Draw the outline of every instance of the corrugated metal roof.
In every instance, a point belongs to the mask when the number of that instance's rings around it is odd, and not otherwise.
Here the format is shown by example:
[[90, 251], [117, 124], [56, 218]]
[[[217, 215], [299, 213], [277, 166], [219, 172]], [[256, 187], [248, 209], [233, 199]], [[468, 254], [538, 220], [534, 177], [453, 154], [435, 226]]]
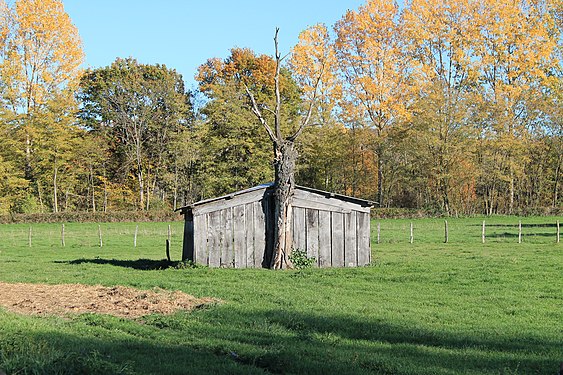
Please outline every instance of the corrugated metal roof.
[[[196, 202], [190, 205], [182, 207], [176, 209], [176, 211], [181, 211], [221, 200], [229, 200], [237, 196], [263, 189], [267, 189], [273, 187], [274, 183], [270, 182], [271, 183], [266, 183], [225, 195]], [[334, 198], [353, 203], [361, 205], [363, 207], [371, 207], [376, 206], [377, 202], [362, 199], [339, 194], [302, 186], [296, 185], [296, 189], [304, 190], [324, 196], [328, 198]]]

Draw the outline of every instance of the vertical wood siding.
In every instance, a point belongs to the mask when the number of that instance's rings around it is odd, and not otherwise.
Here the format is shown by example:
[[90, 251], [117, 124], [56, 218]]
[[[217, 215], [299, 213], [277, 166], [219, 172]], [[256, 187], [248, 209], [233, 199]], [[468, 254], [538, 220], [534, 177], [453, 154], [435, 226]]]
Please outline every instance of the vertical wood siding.
[[[185, 226], [190, 230], [184, 236], [193, 236], [193, 258], [196, 263], [211, 267], [242, 268], [260, 268], [269, 266], [273, 249], [273, 231], [274, 223], [270, 199], [256, 199], [252, 201], [247, 197], [240, 200], [240, 204], [234, 199], [223, 205], [214, 202], [214, 207], [205, 207], [193, 213], [193, 231], [190, 225]], [[306, 192], [297, 199], [292, 211], [293, 247], [306, 252], [307, 256], [315, 258], [317, 267], [352, 267], [368, 265], [371, 261], [370, 246], [370, 222], [369, 209], [361, 208], [357, 209], [351, 204]]]
[[195, 215], [193, 219], [194, 219], [194, 245], [195, 251], [194, 262], [203, 265], [209, 265], [209, 262], [207, 246], [207, 215]]
[[358, 266], [364, 266], [370, 264], [371, 260], [370, 232], [370, 217], [369, 213], [365, 213], [357, 212], [357, 243], [358, 251], [357, 249], [358, 259]]
[[331, 224], [331, 212], [322, 210], [324, 211], [318, 211], [319, 217], [319, 259], [318, 261], [319, 267], [330, 267], [332, 264], [332, 260], [331, 251], [332, 247]]
[[332, 246], [331, 250], [332, 260], [331, 267], [344, 267], [344, 221], [343, 214], [338, 212], [331, 212], [331, 226], [330, 230], [332, 235]]
[[245, 237], [246, 245], [246, 263], [245, 267], [252, 268], [254, 267], [254, 248], [255, 250], [254, 237], [255, 232], [254, 225], [254, 205], [251, 203], [245, 205], [245, 229], [246, 239]]
[[209, 267], [220, 267], [221, 245], [221, 234], [222, 230], [221, 225], [221, 211], [215, 211], [208, 214], [207, 239], [207, 244], [209, 256]]
[[262, 204], [258, 202], [253, 203], [254, 209], [254, 246], [254, 267], [257, 268], [263, 267], [262, 266], [264, 259], [266, 247], [266, 224], [263, 210], [262, 209]]
[[246, 239], [246, 234], [245, 205], [240, 205], [233, 208], [233, 241], [234, 263], [234, 268], [247, 268]]
[[357, 212], [353, 211], [347, 214], [344, 214], [344, 236], [345, 240], [344, 251], [344, 267], [357, 267], [357, 261], [358, 251], [356, 239], [357, 228], [356, 217], [356, 213]]
[[306, 246], [307, 256], [310, 257], [315, 258], [317, 262], [317, 267], [319, 263], [319, 210], [306, 210], [306, 224], [305, 228], [306, 234]]

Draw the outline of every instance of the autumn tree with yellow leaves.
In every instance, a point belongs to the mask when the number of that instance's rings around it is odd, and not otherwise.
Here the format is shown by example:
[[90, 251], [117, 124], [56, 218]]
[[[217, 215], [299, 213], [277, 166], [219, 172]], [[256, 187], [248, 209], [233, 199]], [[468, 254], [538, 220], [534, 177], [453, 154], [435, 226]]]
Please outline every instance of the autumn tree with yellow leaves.
[[[359, 8], [347, 11], [335, 25], [317, 24], [303, 31], [286, 60], [277, 50], [274, 56], [261, 55], [244, 48], [233, 48], [227, 59], [208, 59], [198, 70], [199, 96], [204, 97], [197, 113], [193, 112], [190, 93], [174, 91], [183, 87], [182, 78], [171, 69], [156, 65], [142, 67], [156, 78], [148, 87], [126, 76], [116, 82], [112, 66], [95, 70], [107, 80], [127, 89], [130, 98], [147, 97], [147, 92], [173, 93], [173, 107], [146, 100], [143, 112], [149, 119], [141, 137], [125, 142], [118, 133], [125, 123], [136, 125], [108, 112], [102, 116], [92, 103], [110, 103], [90, 95], [99, 81], [84, 78], [79, 90], [83, 57], [79, 35], [59, 0], [0, 0], [0, 213], [49, 211], [154, 209], [177, 206], [274, 179], [279, 186], [278, 218], [290, 218], [293, 182], [378, 201], [381, 206], [423, 209], [443, 214], [476, 214], [558, 212], [563, 205], [563, 64], [563, 2], [559, 0], [526, 1], [474, 0], [407, 0], [400, 4], [382, 0], [368, 0]], [[292, 246], [279, 237], [273, 267], [283, 267]], [[277, 230], [284, 234], [292, 223], [281, 220]], [[172, 79], [157, 79], [161, 74]]]
[[462, 199], [456, 192], [463, 186], [474, 189], [473, 161], [474, 141], [477, 133], [472, 123], [472, 104], [475, 99], [474, 89], [478, 82], [478, 66], [474, 55], [479, 33], [479, 2], [475, 1], [464, 2], [445, 0], [411, 0], [404, 11], [403, 24], [408, 52], [413, 58], [416, 75], [417, 96], [412, 121], [415, 129], [413, 133], [420, 142], [420, 152], [421, 160], [427, 160], [423, 174], [435, 193], [435, 197], [443, 211], [449, 214], [453, 208], [457, 210]]
[[[378, 193], [356, 190], [364, 197], [380, 201], [384, 206], [403, 204], [440, 210], [448, 214], [454, 212], [513, 212], [517, 205], [522, 209], [529, 206], [535, 189], [545, 190], [539, 182], [548, 176], [557, 195], [561, 172], [557, 138], [559, 133], [554, 114], [559, 107], [557, 77], [562, 63], [557, 47], [561, 47], [561, 1], [525, 2], [472, 1], [462, 2], [427, 0], [410, 0], [399, 6], [390, 2], [369, 0], [356, 11], [349, 11], [334, 25], [334, 33], [317, 27], [307, 30], [307, 48], [301, 59], [292, 59], [291, 69], [299, 82], [304, 83], [308, 67], [314, 65], [310, 57], [322, 52], [335, 55], [333, 74], [337, 95], [328, 95], [329, 120], [343, 125], [343, 135], [355, 134], [359, 126], [366, 130], [355, 142], [361, 150], [373, 149]], [[305, 154], [309, 176], [316, 176], [323, 166], [315, 166]], [[529, 156], [538, 154], [539, 150], [550, 150], [549, 164], [541, 158]], [[321, 139], [332, 130], [318, 128], [315, 137]], [[354, 165], [358, 152], [346, 157], [346, 166]], [[320, 147], [308, 147], [311, 153], [320, 152]], [[332, 155], [345, 155], [335, 146]], [[546, 165], [553, 165], [548, 173], [544, 171]], [[321, 186], [318, 178], [310, 178], [313, 182]], [[408, 191], [415, 193], [409, 198], [403, 193]], [[343, 186], [333, 185], [345, 193]], [[356, 180], [350, 175], [348, 181]]]
[[409, 107], [412, 97], [412, 71], [411, 60], [405, 49], [405, 41], [400, 22], [400, 10], [397, 4], [383, 0], [370, 0], [356, 11], [348, 11], [345, 15], [335, 26], [336, 38], [334, 46], [343, 91], [341, 105], [342, 111], [349, 122], [356, 122], [363, 126], [374, 130], [374, 140], [372, 145], [377, 161], [377, 201], [381, 206], [384, 202], [383, 191], [386, 158], [387, 138], [390, 131], [409, 119]]
[[475, 53], [480, 63], [480, 99], [484, 103], [481, 107], [483, 117], [482, 126], [486, 139], [483, 143], [482, 153], [485, 164], [481, 166], [486, 173], [485, 192], [489, 210], [497, 204], [496, 200], [499, 190], [509, 191], [506, 212], [512, 213], [515, 207], [517, 182], [527, 173], [524, 169], [529, 156], [528, 146], [537, 113], [531, 105], [540, 96], [547, 75], [557, 64], [554, 53], [559, 37], [553, 33], [550, 26], [552, 22], [550, 14], [543, 11], [541, 2], [516, 1], [508, 3], [496, 0], [482, 1], [480, 30]]
[[[315, 103], [312, 114], [311, 125], [300, 139], [301, 156], [296, 177], [300, 184], [330, 191], [336, 191], [355, 196], [360, 195], [368, 197], [376, 184], [376, 177], [371, 169], [373, 154], [369, 147], [372, 136], [370, 129], [362, 126], [356, 126], [354, 121], [350, 122], [347, 114], [340, 112], [343, 98], [343, 83], [340, 75], [336, 53], [330, 30], [323, 24], [317, 24], [301, 32], [297, 43], [293, 49], [289, 59], [288, 66], [304, 95], [305, 101], [311, 101], [314, 87], [318, 83]], [[324, 70], [317, 83], [321, 66]]]
[[68, 162], [71, 156], [66, 145], [72, 143], [71, 139], [76, 133], [73, 129], [77, 104], [74, 97], [81, 72], [80, 68], [83, 58], [82, 46], [77, 30], [64, 10], [62, 0], [18, 0], [10, 8], [3, 1], [0, 5], [2, 9], [0, 43], [3, 51], [0, 57], [0, 79], [4, 118], [18, 142], [20, 164], [25, 166], [24, 172], [25, 178], [42, 200], [42, 189], [46, 187], [52, 192], [51, 197], [53, 211], [58, 212], [58, 182], [62, 165]]

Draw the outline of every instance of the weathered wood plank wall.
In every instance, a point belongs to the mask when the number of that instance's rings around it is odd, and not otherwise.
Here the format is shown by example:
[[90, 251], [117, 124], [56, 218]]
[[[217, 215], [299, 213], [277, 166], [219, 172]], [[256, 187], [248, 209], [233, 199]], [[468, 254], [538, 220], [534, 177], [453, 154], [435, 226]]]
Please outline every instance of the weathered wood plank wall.
[[353, 211], [348, 214], [344, 215], [345, 222], [344, 227], [345, 238], [344, 251], [344, 265], [347, 267], [357, 267], [357, 255], [358, 250], [356, 240], [357, 227], [356, 218], [356, 213], [357, 212]]
[[307, 255], [309, 257], [314, 257], [317, 261], [317, 266], [319, 259], [319, 210], [306, 210], [306, 227], [307, 239], [306, 243]]
[[342, 210], [332, 211], [332, 208], [319, 209], [309, 206], [309, 208], [294, 207], [293, 216], [294, 248], [305, 251], [308, 257], [314, 257], [318, 267], [354, 267], [369, 264], [370, 260], [369, 251], [370, 247], [369, 238], [369, 213], [350, 210]]
[[357, 236], [358, 258], [358, 266], [370, 264], [371, 260], [371, 251], [366, 251], [363, 249], [370, 249], [370, 217], [369, 213], [363, 213], [357, 212]]
[[220, 241], [221, 231], [221, 211], [219, 210], [217, 211], [211, 212], [207, 215], [208, 217], [207, 236], [208, 258], [209, 256], [208, 265], [211, 267], [219, 267], [220, 265], [221, 245]]
[[254, 216], [254, 267], [257, 268], [263, 267], [262, 266], [264, 259], [266, 247], [266, 223], [264, 213], [262, 207], [261, 202], [253, 202]]
[[[213, 202], [194, 210], [191, 223], [186, 223], [186, 237], [193, 236], [193, 248], [185, 247], [191, 252], [196, 263], [215, 267], [254, 268], [269, 267], [273, 245], [273, 227], [272, 202], [264, 192], [253, 192], [250, 194], [221, 202]], [[370, 226], [369, 208], [333, 199], [328, 199], [306, 191], [301, 191], [296, 196], [292, 210], [293, 247], [306, 252], [307, 256], [315, 258], [317, 267], [354, 267], [369, 264], [371, 259], [369, 230]]]
[[[331, 231], [324, 229], [319, 229], [319, 256], [318, 263], [319, 267], [330, 267], [332, 262], [331, 249], [332, 245], [331, 240]], [[318, 211], [319, 217], [319, 228], [331, 228], [331, 212], [327, 211]]]
[[344, 267], [344, 227], [343, 214], [338, 212], [331, 212], [331, 227], [332, 237], [331, 252], [332, 258], [331, 267]]
[[245, 209], [245, 205], [234, 206], [233, 211], [234, 220], [233, 225], [233, 231], [234, 241], [233, 245], [234, 257], [234, 268], [246, 268], [246, 228]]
[[194, 245], [195, 251], [194, 262], [204, 265], [208, 265], [207, 237], [207, 215], [193, 215], [194, 227]]

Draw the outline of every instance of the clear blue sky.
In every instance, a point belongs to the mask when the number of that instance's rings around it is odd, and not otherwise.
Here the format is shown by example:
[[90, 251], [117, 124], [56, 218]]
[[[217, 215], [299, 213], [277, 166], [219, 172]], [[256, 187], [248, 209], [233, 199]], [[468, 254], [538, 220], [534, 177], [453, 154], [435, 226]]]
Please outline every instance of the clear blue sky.
[[159, 63], [175, 69], [182, 74], [189, 89], [193, 84], [197, 67], [212, 57], [226, 58], [231, 47], [247, 47], [259, 53], [273, 54], [273, 37], [276, 26], [280, 28], [279, 43], [282, 54], [287, 52], [296, 44], [299, 33], [307, 27], [321, 22], [330, 27], [343, 16], [347, 9], [357, 9], [364, 1], [360, 0], [218, 0], [213, 1], [173, 0], [63, 0], [67, 12], [78, 29], [81, 36], [86, 57], [85, 67], [97, 67], [109, 65], [117, 57], [133, 57], [143, 63]]

